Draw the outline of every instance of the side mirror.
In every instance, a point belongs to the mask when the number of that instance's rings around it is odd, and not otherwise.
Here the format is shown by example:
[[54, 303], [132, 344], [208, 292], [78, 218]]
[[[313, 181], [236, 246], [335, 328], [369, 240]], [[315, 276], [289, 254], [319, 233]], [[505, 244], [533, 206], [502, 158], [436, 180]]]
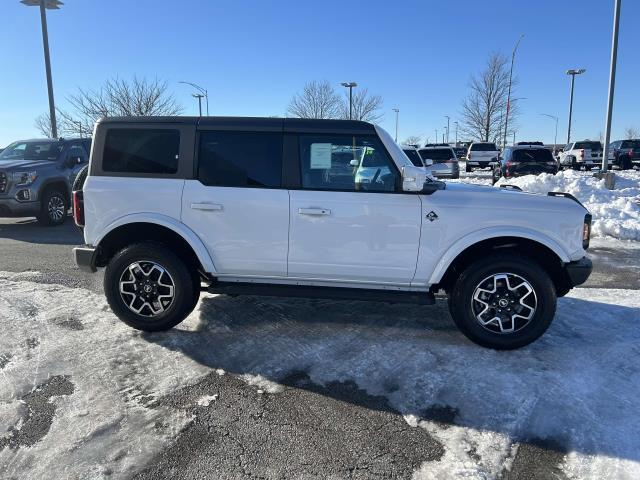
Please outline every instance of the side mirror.
[[427, 175], [423, 168], [419, 167], [411, 166], [404, 166], [402, 169], [402, 190], [410, 192], [417, 192], [422, 191], [424, 185], [427, 179]]
[[432, 159], [424, 159], [423, 161], [425, 166], [432, 166], [434, 162], [433, 161]]
[[353, 159], [350, 162], [349, 161], [350, 165], [355, 167], [359, 166], [359, 161], [357, 159]]

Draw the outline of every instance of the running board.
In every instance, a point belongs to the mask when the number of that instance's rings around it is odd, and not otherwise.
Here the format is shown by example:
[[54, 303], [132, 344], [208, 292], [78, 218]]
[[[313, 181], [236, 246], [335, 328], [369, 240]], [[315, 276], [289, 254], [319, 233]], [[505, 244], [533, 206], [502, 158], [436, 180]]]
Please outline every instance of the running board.
[[356, 300], [392, 303], [410, 303], [426, 305], [434, 305], [436, 296], [431, 292], [418, 292], [394, 290], [350, 288], [295, 285], [248, 283], [214, 281], [211, 285], [203, 290], [214, 294], [267, 296], [321, 299]]

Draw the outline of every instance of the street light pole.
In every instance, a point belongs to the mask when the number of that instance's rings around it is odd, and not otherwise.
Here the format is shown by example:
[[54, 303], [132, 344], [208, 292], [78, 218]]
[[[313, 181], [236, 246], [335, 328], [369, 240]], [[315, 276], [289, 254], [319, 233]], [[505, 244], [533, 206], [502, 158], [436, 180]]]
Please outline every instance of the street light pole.
[[50, 123], [51, 125], [51, 133], [53, 138], [58, 138], [55, 106], [52, 79], [50, 58], [47, 23], [46, 16], [46, 9], [58, 9], [63, 3], [58, 0], [21, 0], [21, 3], [28, 6], [39, 6], [40, 12], [44, 54], [48, 95]]
[[570, 143], [571, 128], [572, 118], [572, 110], [574, 94], [574, 90], [575, 76], [583, 73], [587, 70], [583, 69], [570, 69], [566, 71], [566, 75], [571, 75], [570, 103], [569, 110], [568, 128], [567, 135], [567, 144]]
[[395, 131], [395, 141], [397, 144], [398, 132], [398, 123], [399, 109], [397, 108], [393, 108], [393, 110], [396, 114]]
[[204, 97], [206, 101], [206, 113], [208, 117], [209, 115], [208, 90], [194, 83], [190, 82], [183, 81], [179, 81], [178, 83], [185, 84], [197, 89]]
[[455, 136], [456, 148], [458, 145], [458, 121], [456, 121], [454, 122], [455, 126]]
[[357, 82], [343, 82], [340, 84], [344, 87], [349, 88], [349, 117], [350, 121], [353, 117], [353, 113], [352, 108], [353, 105], [352, 100], [352, 89], [357, 86]]
[[435, 143], [437, 143], [439, 137], [438, 136], [438, 131], [439, 130], [435, 129]]
[[446, 120], [447, 118], [446, 136], [446, 141], [448, 144], [449, 140], [449, 136], [450, 118], [448, 115], [445, 115]]
[[602, 166], [601, 171], [606, 173], [608, 170], [608, 157], [611, 127], [612, 112], [615, 86], [615, 82], [617, 58], [618, 37], [619, 27], [619, 21], [621, 4], [621, 0], [615, 0], [611, 56], [610, 72], [608, 98], [605, 132], [605, 140], [604, 144]]
[[557, 141], [558, 121], [558, 117], [554, 115], [543, 113], [539, 114], [550, 118], [555, 120], [555, 127], [554, 146], [553, 153], [556, 154], [557, 146]]
[[513, 69], [516, 52], [522, 39], [525, 34], [521, 34], [513, 50], [512, 55], [510, 71], [509, 77], [508, 92], [507, 103], [505, 117], [505, 124], [503, 142], [503, 149], [506, 145], [507, 137], [508, 121], [510, 109], [510, 99], [512, 84], [512, 79]]

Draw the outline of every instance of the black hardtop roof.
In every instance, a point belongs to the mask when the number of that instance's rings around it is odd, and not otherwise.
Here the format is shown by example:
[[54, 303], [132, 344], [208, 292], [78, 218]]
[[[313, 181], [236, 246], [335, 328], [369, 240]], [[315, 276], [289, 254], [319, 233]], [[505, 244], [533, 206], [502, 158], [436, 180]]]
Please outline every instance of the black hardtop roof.
[[98, 120], [97, 124], [151, 124], [155, 123], [160, 124], [194, 125], [201, 129], [220, 128], [227, 130], [255, 129], [269, 131], [283, 131], [315, 133], [375, 133], [374, 125], [368, 122], [353, 120], [321, 119], [288, 118], [270, 117], [232, 117], [212, 116], [208, 117], [186, 116], [143, 116], [138, 117], [104, 117]]

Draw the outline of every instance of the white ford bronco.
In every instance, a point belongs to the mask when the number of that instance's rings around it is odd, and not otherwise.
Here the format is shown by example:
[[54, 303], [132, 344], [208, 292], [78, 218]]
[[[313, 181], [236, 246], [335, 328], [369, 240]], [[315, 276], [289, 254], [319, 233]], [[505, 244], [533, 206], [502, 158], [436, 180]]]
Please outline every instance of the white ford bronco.
[[83, 227], [86, 245], [73, 249], [77, 265], [91, 272], [105, 266], [104, 289], [113, 312], [128, 325], [146, 331], [166, 330], [180, 323], [196, 306], [200, 292], [347, 299], [434, 304], [436, 294], [447, 293], [450, 312], [457, 326], [473, 342], [496, 349], [514, 349], [530, 343], [544, 333], [555, 315], [556, 299], [586, 280], [592, 269], [587, 253], [591, 216], [576, 199], [567, 194], [535, 195], [508, 188], [443, 183], [427, 176], [423, 168], [415, 167], [387, 132], [376, 126], [360, 121], [225, 117], [106, 118], [96, 123], [88, 172], [73, 196], [76, 223]]

